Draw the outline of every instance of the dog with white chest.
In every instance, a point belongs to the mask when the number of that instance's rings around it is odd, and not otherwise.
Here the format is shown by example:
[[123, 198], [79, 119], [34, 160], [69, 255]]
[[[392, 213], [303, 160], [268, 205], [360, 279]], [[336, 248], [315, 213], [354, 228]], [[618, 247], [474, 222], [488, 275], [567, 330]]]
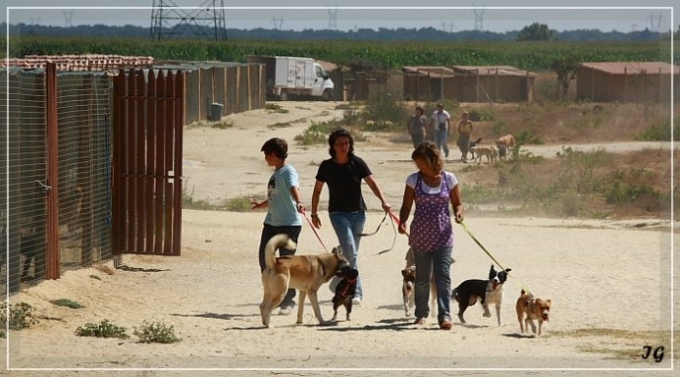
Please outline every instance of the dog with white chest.
[[[517, 301], [516, 307], [517, 315], [520, 326], [521, 333], [528, 332], [528, 327], [531, 326], [532, 332], [538, 336], [542, 335], [542, 328], [543, 322], [548, 322], [552, 302], [550, 298], [546, 300], [534, 297], [534, 295], [522, 289], [521, 294]], [[538, 321], [538, 332], [534, 323], [534, 319]]]
[[498, 325], [502, 326], [501, 311], [501, 307], [503, 296], [503, 286], [511, 269], [497, 271], [492, 264], [491, 266], [488, 280], [471, 279], [463, 282], [452, 291], [452, 299], [458, 302], [459, 309], [458, 316], [461, 323], [466, 323], [463, 316], [464, 312], [468, 307], [473, 305], [479, 300], [483, 307], [484, 311], [483, 317], [492, 317], [489, 308], [490, 303], [495, 305]]
[[301, 324], [303, 320], [304, 302], [308, 295], [316, 317], [321, 325], [326, 324], [322, 316], [318, 300], [317, 292], [322, 285], [339, 274], [342, 268], [349, 265], [340, 248], [334, 248], [332, 252], [313, 255], [290, 255], [276, 258], [275, 253], [281, 246], [290, 249], [295, 249], [295, 244], [286, 234], [278, 234], [267, 242], [265, 250], [265, 259], [266, 267], [262, 273], [262, 280], [264, 292], [263, 299], [260, 305], [260, 311], [263, 325], [269, 328], [271, 312], [280, 304], [289, 288], [299, 289], [299, 297], [297, 319], [297, 324]]

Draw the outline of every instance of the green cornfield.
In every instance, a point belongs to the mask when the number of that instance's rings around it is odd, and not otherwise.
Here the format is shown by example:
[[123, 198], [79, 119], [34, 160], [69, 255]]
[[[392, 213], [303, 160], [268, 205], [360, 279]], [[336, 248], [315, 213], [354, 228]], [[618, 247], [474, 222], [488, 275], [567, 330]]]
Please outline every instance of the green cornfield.
[[[247, 55], [274, 55], [311, 57], [347, 66], [357, 62], [370, 63], [373, 67], [392, 69], [412, 65], [508, 65], [527, 70], [542, 71], [550, 70], [552, 61], [569, 56], [575, 56], [584, 62], [607, 61], [659, 61], [671, 63], [671, 41], [642, 42], [518, 42], [472, 41], [458, 42], [364, 41], [273, 41], [229, 40], [220, 42], [201, 40], [176, 40], [156, 42], [147, 39], [129, 38], [98, 38], [76, 37], [56, 38], [23, 36], [11, 38], [9, 42], [9, 57], [21, 57], [27, 55], [90, 54], [115, 54], [133, 56], [151, 56], [158, 60], [167, 60], [245, 62]], [[4, 59], [7, 40], [1, 39], [0, 50]], [[680, 59], [680, 49], [675, 49], [675, 62]]]

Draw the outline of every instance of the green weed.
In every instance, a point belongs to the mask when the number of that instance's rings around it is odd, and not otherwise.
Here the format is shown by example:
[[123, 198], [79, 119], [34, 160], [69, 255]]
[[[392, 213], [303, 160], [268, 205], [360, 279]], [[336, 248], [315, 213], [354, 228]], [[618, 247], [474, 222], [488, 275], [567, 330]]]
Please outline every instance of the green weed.
[[105, 319], [98, 324], [88, 323], [81, 327], [79, 326], [74, 333], [78, 336], [92, 337], [113, 338], [127, 339], [130, 336], [125, 333], [126, 329], [123, 327], [118, 326], [112, 323], [107, 319]]
[[174, 326], [168, 326], [162, 323], [158, 322], [149, 323], [145, 320], [140, 328], [135, 328], [133, 334], [139, 337], [141, 343], [173, 343], [181, 341], [174, 333]]
[[31, 305], [23, 302], [17, 303], [9, 307], [9, 319], [7, 316], [7, 303], [3, 301], [0, 305], [0, 323], [8, 323], [10, 330], [20, 330], [26, 328], [38, 323], [39, 321], [35, 318], [34, 309]]
[[55, 300], [49, 301], [55, 305], [60, 306], [64, 306], [75, 309], [83, 308], [85, 307], [77, 302], [76, 302], [69, 299], [59, 299]]

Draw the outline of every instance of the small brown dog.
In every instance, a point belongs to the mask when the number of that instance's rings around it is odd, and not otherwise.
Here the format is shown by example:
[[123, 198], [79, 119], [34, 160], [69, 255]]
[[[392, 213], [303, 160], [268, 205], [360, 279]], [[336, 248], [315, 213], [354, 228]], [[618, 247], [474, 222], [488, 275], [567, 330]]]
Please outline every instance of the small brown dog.
[[[520, 326], [521, 333], [525, 333], [525, 328], [528, 332], [528, 326], [531, 325], [533, 333], [539, 336], [542, 334], [542, 324], [549, 321], [549, 315], [551, 307], [551, 299], [544, 300], [539, 298], [535, 298], [531, 293], [527, 293], [523, 288], [521, 294], [517, 301], [516, 307], [517, 315]], [[538, 333], [534, 323], [534, 319], [538, 320]]]

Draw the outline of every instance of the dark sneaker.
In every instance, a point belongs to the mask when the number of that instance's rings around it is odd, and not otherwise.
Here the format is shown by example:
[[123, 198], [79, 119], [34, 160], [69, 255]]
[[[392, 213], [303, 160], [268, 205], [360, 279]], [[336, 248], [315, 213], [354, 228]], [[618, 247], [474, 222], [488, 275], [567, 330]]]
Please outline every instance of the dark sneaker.
[[449, 330], [452, 328], [452, 324], [451, 320], [447, 319], [440, 324], [440, 328], [444, 330]]

